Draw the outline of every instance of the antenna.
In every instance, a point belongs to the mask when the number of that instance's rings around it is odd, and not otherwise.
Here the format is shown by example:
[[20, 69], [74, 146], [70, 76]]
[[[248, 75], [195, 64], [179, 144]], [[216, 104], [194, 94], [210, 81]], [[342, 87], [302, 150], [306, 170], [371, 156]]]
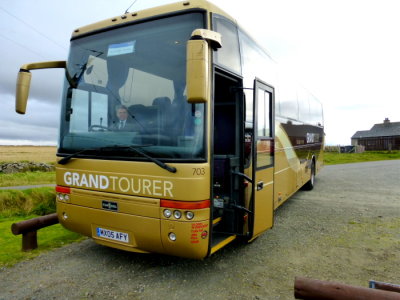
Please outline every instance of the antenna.
[[138, 1], [136, 0], [134, 0], [132, 4], [127, 8], [124, 14], [127, 14], [129, 9]]

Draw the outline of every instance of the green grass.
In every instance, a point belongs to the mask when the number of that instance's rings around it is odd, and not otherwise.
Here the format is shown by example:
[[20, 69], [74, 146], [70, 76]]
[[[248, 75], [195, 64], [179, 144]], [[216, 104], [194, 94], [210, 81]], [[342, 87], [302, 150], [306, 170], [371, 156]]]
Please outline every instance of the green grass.
[[31, 214], [42, 215], [49, 214], [55, 212], [55, 192], [54, 188], [50, 187], [44, 187], [40, 188], [21, 190], [0, 190], [0, 218], [2, 217], [25, 216]]
[[37, 232], [38, 242], [38, 248], [28, 252], [21, 251], [22, 243], [22, 235], [15, 236], [11, 232], [11, 225], [16, 222], [35, 217], [35, 215], [29, 215], [31, 216], [22, 217], [0, 218], [0, 267], [8, 267], [13, 265], [18, 262], [36, 257], [43, 252], [51, 250], [73, 242], [81, 240], [85, 238], [76, 233], [71, 232], [65, 229], [59, 224], [54, 225], [41, 229]]
[[361, 153], [344, 153], [324, 152], [324, 162], [326, 165], [341, 164], [351, 163], [364, 162], [372, 161], [389, 160], [400, 159], [400, 151], [390, 151], [392, 152], [384, 151], [368, 151]]
[[55, 172], [44, 172], [36, 171], [34, 172], [26, 172], [11, 174], [0, 174], [0, 187], [15, 186], [29, 185], [50, 184], [55, 184]]
[[21, 251], [22, 243], [22, 235], [14, 236], [11, 232], [11, 225], [16, 222], [55, 212], [55, 193], [54, 188], [43, 187], [39, 188], [22, 190], [0, 190], [0, 268], [11, 266], [17, 262], [35, 257], [44, 251], [46, 251], [63, 246], [72, 242], [82, 240], [82, 236], [76, 233], [71, 232], [65, 229], [59, 224], [40, 229], [37, 233], [38, 241], [38, 248], [32, 251], [26, 252]]

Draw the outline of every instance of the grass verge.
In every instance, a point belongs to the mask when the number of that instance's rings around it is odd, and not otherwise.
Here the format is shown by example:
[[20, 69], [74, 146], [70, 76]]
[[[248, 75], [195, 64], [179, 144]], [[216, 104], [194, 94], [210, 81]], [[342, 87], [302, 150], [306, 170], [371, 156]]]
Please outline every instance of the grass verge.
[[344, 153], [324, 152], [324, 162], [326, 165], [341, 164], [352, 163], [363, 162], [374, 161], [387, 160], [391, 160], [400, 159], [400, 151], [368, 151], [361, 153]]
[[10, 174], [0, 174], [0, 187], [17, 186], [29, 185], [50, 184], [55, 184], [55, 172], [46, 172], [36, 171], [34, 172], [26, 172]]
[[22, 243], [22, 236], [20, 235], [16, 236], [11, 233], [11, 225], [16, 222], [36, 217], [36, 214], [24, 217], [20, 217], [0, 218], [0, 267], [9, 267], [20, 261], [33, 258], [45, 251], [48, 251], [76, 241], [79, 241], [85, 239], [81, 235], [69, 231], [65, 229], [59, 224], [53, 225], [39, 230], [37, 234], [38, 238], [38, 248], [28, 252], [21, 251]]
[[49, 214], [55, 212], [56, 207], [55, 202], [55, 192], [54, 188], [50, 187], [43, 187], [41, 188], [30, 189], [22, 190], [0, 190], [0, 218], [19, 216], [26, 216], [32, 214], [38, 215], [42, 215]]
[[12, 234], [11, 229], [12, 224], [20, 221], [55, 212], [55, 193], [54, 188], [48, 187], [22, 190], [0, 190], [0, 267], [8, 267], [20, 261], [32, 258], [37, 256], [44, 251], [46, 251], [63, 246], [72, 242], [84, 239], [81, 235], [69, 231], [63, 228], [60, 224], [54, 225], [38, 230], [37, 234], [38, 238], [38, 248], [32, 251], [26, 252], [21, 251], [22, 243], [22, 235], [16, 236]]

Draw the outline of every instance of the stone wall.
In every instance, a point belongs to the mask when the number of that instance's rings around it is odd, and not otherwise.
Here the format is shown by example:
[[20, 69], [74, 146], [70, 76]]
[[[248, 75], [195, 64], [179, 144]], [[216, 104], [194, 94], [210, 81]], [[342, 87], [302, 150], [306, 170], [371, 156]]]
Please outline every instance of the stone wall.
[[53, 165], [44, 163], [28, 162], [17, 162], [13, 163], [6, 163], [0, 164], [0, 173], [7, 174], [32, 171], [43, 171], [45, 172], [50, 171], [54, 171], [55, 169]]

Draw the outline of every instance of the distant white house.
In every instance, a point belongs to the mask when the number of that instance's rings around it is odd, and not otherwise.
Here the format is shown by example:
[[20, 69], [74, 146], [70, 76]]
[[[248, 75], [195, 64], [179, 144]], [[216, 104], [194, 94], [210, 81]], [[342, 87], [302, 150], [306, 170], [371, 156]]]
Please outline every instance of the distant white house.
[[369, 151], [374, 150], [400, 150], [400, 122], [392, 122], [386, 117], [383, 123], [375, 124], [370, 130], [358, 131], [351, 137], [351, 145], [356, 146], [361, 145], [365, 147], [365, 150]]

